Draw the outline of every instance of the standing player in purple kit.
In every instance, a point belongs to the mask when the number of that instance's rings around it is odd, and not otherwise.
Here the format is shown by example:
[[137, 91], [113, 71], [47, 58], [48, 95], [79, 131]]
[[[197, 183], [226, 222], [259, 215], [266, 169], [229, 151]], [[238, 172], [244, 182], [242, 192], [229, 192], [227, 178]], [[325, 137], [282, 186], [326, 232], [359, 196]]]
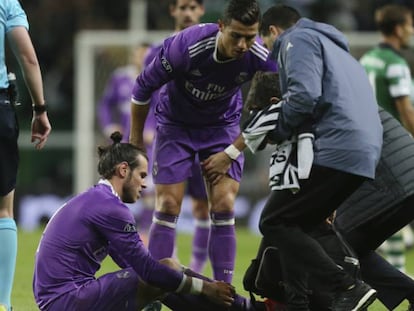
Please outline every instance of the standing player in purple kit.
[[[202, 272], [207, 260], [208, 252], [208, 242], [210, 230], [210, 225], [208, 201], [203, 178], [202, 177], [199, 161], [195, 161], [191, 170], [191, 174], [186, 182], [187, 192], [190, 195], [192, 204], [192, 211], [195, 221], [195, 229], [192, 244], [192, 252], [189, 267], [196, 272]], [[184, 29], [198, 23], [204, 12], [203, 0], [171, 0], [169, 7], [171, 17], [174, 19], [175, 27], [175, 34]], [[162, 44], [157, 44], [149, 50], [144, 61], [145, 66], [148, 66], [153, 59], [158, 55], [162, 47]], [[147, 116], [144, 133], [144, 138], [147, 130], [149, 121], [154, 119], [153, 109], [150, 109], [149, 115]], [[158, 91], [151, 96], [152, 108], [157, 105], [158, 97]], [[150, 213], [150, 217], [143, 217], [150, 221], [147, 225], [149, 228], [152, 221], [153, 210], [148, 209], [143, 212]], [[151, 128], [155, 131], [155, 125]], [[156, 124], [154, 120], [151, 124]]]
[[[130, 122], [130, 104], [131, 92], [137, 75], [142, 71], [145, 57], [149, 50], [149, 46], [146, 42], [141, 44], [134, 46], [130, 52], [128, 65], [116, 68], [111, 75], [105, 87], [103, 94], [98, 103], [97, 111], [97, 115], [99, 123], [105, 138], [109, 139], [110, 135], [115, 131], [119, 131], [123, 134], [124, 140], [129, 138]], [[154, 188], [151, 181], [147, 179], [147, 187], [143, 193], [139, 203], [140, 209], [137, 218], [138, 227], [145, 245], [148, 245], [148, 233], [152, 218], [154, 203]], [[155, 123], [154, 116], [146, 120], [144, 136], [145, 145], [148, 151], [148, 156], [150, 156], [151, 149], [155, 128]], [[137, 206], [130, 206], [131, 210]]]
[[[104, 311], [140, 310], [154, 299], [161, 299], [173, 310], [188, 310], [187, 305], [200, 304], [199, 310], [241, 311], [256, 310], [246, 299], [234, 293], [234, 288], [229, 284], [219, 281], [212, 281], [202, 277], [198, 278], [193, 272], [181, 268], [178, 264], [169, 258], [158, 261], [151, 256], [139, 236], [133, 215], [124, 203], [134, 203], [140, 196], [142, 191], [146, 186], [145, 179], [147, 175], [148, 163], [144, 151], [128, 143], [121, 143], [122, 136], [118, 131], [111, 135], [112, 145], [98, 148], [99, 158], [98, 171], [102, 178], [97, 185], [71, 199], [54, 214], [46, 227], [38, 247], [36, 255], [33, 288], [36, 303], [42, 311], [64, 311], [68, 310], [85, 311], [95, 310]], [[101, 263], [108, 254], [122, 269], [96, 278], [95, 274], [99, 270]]]
[[[240, 86], [245, 82], [250, 80], [257, 70], [276, 71], [275, 63], [268, 59], [268, 51], [255, 41], [260, 21], [260, 11], [258, 3], [253, 0], [231, 0], [218, 24], [204, 24], [192, 26], [165, 40], [159, 54], [155, 57], [151, 63], [137, 78], [132, 97], [130, 142], [138, 146], [143, 146], [143, 127], [149, 108], [148, 102], [153, 92], [166, 83], [159, 94], [160, 99], [154, 108], [157, 121], [156, 142], [154, 148], [154, 159], [153, 176], [156, 187], [156, 213], [149, 243], [150, 251], [155, 258], [171, 257], [175, 241], [175, 225], [184, 195], [185, 181], [191, 174], [191, 168], [198, 156], [201, 162], [230, 145], [240, 132], [240, 119], [242, 111], [242, 100]], [[236, 249], [234, 209], [233, 205], [239, 188], [244, 159], [243, 155], [227, 149], [227, 153], [233, 160], [227, 175], [216, 184], [206, 184], [211, 213], [211, 229], [209, 241], [209, 255], [215, 279], [232, 282]]]

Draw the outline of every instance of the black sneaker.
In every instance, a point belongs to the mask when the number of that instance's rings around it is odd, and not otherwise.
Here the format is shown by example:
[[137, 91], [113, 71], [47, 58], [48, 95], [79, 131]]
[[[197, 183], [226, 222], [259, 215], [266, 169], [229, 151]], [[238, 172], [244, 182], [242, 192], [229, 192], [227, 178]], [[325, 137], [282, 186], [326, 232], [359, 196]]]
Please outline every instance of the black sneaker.
[[333, 311], [360, 311], [365, 309], [375, 301], [376, 297], [376, 290], [372, 289], [370, 286], [365, 283], [361, 282], [357, 282], [353, 288], [338, 293], [334, 299], [332, 307]]
[[157, 301], [154, 301], [145, 306], [142, 310], [143, 311], [160, 311], [162, 308], [162, 303], [160, 301], [156, 300]]

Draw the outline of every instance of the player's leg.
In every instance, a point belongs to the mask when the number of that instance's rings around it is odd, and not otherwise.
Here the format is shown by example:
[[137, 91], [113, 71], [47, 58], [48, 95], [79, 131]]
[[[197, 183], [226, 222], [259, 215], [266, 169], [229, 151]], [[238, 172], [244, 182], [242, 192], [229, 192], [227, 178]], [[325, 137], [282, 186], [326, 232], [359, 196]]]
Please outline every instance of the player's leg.
[[173, 256], [176, 236], [176, 225], [180, 213], [182, 200], [184, 195], [185, 185], [183, 182], [178, 184], [166, 185], [156, 185], [156, 208], [153, 217], [153, 221], [149, 233], [149, 241], [148, 248], [150, 252], [155, 259], [161, 259], [171, 257]]
[[165, 127], [159, 126], [157, 129], [157, 138], [154, 147], [154, 154], [152, 174], [155, 186], [156, 202], [156, 206], [149, 234], [149, 241], [148, 248], [154, 258], [159, 259], [172, 257], [174, 251], [176, 232], [176, 225], [180, 212], [185, 190], [185, 181], [191, 174], [191, 167], [194, 161], [194, 153], [191, 149], [191, 144], [190, 140], [187, 136], [187, 131], [181, 128], [173, 127]]
[[200, 273], [203, 272], [206, 263], [208, 258], [208, 246], [210, 231], [210, 220], [208, 202], [206, 199], [202, 199], [192, 198], [193, 211], [193, 215], [195, 220], [195, 226], [193, 238], [192, 243], [192, 252], [189, 266], [193, 270]]
[[[355, 251], [360, 258], [361, 270], [363, 280], [369, 284], [378, 291], [378, 298], [388, 309], [393, 309], [397, 306], [405, 299], [409, 300], [411, 304], [414, 304], [414, 280], [391, 265], [385, 259], [373, 251], [393, 234], [414, 219], [414, 210], [412, 207], [414, 203], [414, 195], [411, 195], [402, 202], [395, 205], [386, 207], [374, 217], [356, 226], [352, 226], [352, 215], [343, 213], [339, 215], [336, 221], [344, 237]], [[349, 228], [345, 230], [341, 228]]]
[[308, 274], [316, 277], [322, 282], [331, 285], [331, 291], [337, 294], [337, 299], [334, 300], [337, 307], [340, 302], [352, 302], [351, 309], [360, 303], [372, 302], [374, 291], [364, 286], [355, 284], [355, 280], [337, 266], [317, 241], [309, 235], [309, 231], [313, 229], [323, 221], [363, 182], [363, 178], [327, 168], [317, 166], [313, 166], [310, 178], [301, 182], [301, 190], [294, 194], [289, 190], [273, 191], [262, 212], [260, 223], [260, 230], [269, 243], [279, 249], [283, 275], [289, 290], [287, 294], [289, 307], [297, 309], [307, 308], [309, 302], [307, 294], [308, 282]]
[[235, 217], [234, 216], [234, 202], [239, 189], [239, 183], [235, 180], [225, 175], [218, 184], [210, 186], [209, 192], [209, 196], [211, 207], [211, 224], [209, 246], [209, 256], [213, 271], [214, 279], [231, 283], [233, 275], [236, 250]]
[[[211, 223], [209, 245], [209, 256], [213, 271], [214, 279], [221, 280], [231, 283], [232, 281], [236, 251], [236, 244], [235, 221], [234, 210], [238, 206], [234, 207], [235, 200], [238, 193], [244, 161], [244, 157], [242, 153], [237, 159], [232, 161], [231, 166], [226, 175], [222, 178], [218, 184], [214, 185], [205, 182], [210, 206], [210, 213]], [[201, 162], [206, 159], [211, 155], [222, 151], [238, 137], [240, 130], [239, 126], [229, 126], [222, 128], [218, 128], [206, 130], [200, 133], [197, 140], [199, 143], [199, 154]]]
[[15, 221], [13, 217], [13, 209], [16, 180], [19, 159], [17, 142], [18, 136], [18, 126], [15, 112], [9, 103], [5, 103], [3, 97], [0, 100], [0, 239], [1, 243], [0, 252], [0, 310], [10, 310], [11, 300], [11, 296], [17, 252], [17, 230]]
[[210, 230], [210, 221], [209, 206], [204, 181], [201, 174], [201, 168], [198, 161], [192, 166], [192, 176], [187, 181], [187, 193], [191, 196], [192, 204], [192, 212], [195, 222], [195, 226], [192, 244], [192, 252], [189, 266], [191, 270], [201, 273], [203, 270], [208, 257], [208, 245]]
[[147, 187], [142, 193], [141, 199], [134, 204], [140, 204], [141, 209], [139, 213], [136, 218], [137, 218], [138, 230], [143, 241], [146, 246], [148, 246], [149, 233], [152, 223], [155, 206], [155, 186], [153, 182], [151, 174], [147, 178]]
[[6, 311], [10, 310], [11, 304], [11, 295], [13, 283], [16, 260], [17, 252], [17, 230], [12, 211], [13, 207], [14, 190], [4, 196], [0, 197], [0, 240], [2, 245], [0, 248], [0, 311]]
[[[71, 310], [84, 311], [96, 310], [103, 311], [133, 311], [142, 310], [145, 306], [154, 301], [163, 298], [166, 292], [158, 288], [149, 285], [142, 281], [132, 268], [127, 268], [114, 272], [105, 274], [95, 280], [91, 280], [76, 289], [57, 298], [48, 308], [49, 311], [73, 311]], [[173, 268], [180, 267], [178, 264], [170, 264], [175, 261], [168, 258], [160, 261], [160, 262]]]

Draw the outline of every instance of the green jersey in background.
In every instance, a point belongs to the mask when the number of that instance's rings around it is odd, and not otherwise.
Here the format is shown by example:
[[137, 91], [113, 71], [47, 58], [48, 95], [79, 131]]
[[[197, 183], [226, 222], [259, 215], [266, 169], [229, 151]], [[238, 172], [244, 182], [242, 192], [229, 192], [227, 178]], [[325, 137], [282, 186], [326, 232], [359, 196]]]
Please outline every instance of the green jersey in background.
[[373, 87], [378, 103], [381, 106], [399, 120], [399, 115], [394, 103], [394, 99], [403, 96], [411, 96], [411, 75], [409, 66], [406, 60], [397, 51], [387, 44], [380, 44], [380, 45], [370, 50], [361, 57], [360, 62], [364, 67], [369, 77], [370, 82]]

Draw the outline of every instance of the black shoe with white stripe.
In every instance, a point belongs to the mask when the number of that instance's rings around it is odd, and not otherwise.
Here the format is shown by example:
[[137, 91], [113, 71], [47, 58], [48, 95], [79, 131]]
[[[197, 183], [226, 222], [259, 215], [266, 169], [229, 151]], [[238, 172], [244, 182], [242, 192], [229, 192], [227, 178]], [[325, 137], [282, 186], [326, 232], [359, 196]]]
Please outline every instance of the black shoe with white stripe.
[[347, 290], [341, 292], [336, 295], [332, 307], [332, 311], [359, 311], [364, 310], [375, 301], [376, 297], [376, 291], [369, 286], [365, 283], [361, 282], [357, 282], [353, 287]]

